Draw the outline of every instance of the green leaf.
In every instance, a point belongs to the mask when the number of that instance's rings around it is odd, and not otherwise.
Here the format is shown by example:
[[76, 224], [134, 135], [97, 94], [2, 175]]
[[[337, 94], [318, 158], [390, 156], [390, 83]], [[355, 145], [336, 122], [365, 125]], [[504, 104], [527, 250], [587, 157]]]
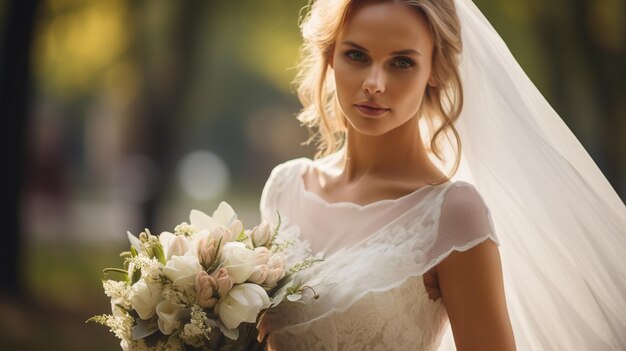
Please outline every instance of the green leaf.
[[104, 270], [103, 268], [103, 273], [106, 274], [111, 272], [121, 274], [124, 281], [129, 281], [128, 271], [118, 268], [105, 268]]
[[153, 318], [150, 320], [143, 320], [137, 317], [136, 324], [132, 329], [132, 334], [133, 340], [143, 339], [153, 334], [159, 330], [157, 323], [157, 319]]
[[131, 279], [131, 283], [134, 284], [141, 278], [141, 270], [137, 268], [134, 268]]
[[155, 257], [157, 258], [160, 263], [164, 265], [166, 264], [166, 260], [164, 255], [164, 251], [162, 246], [159, 242], [159, 244], [155, 245], [153, 249]]
[[278, 219], [278, 222], [275, 228], [273, 229], [269, 245], [270, 247], [275, 244], [274, 243], [279, 231], [282, 221], [280, 214], [278, 210], [276, 210], [277, 215]]

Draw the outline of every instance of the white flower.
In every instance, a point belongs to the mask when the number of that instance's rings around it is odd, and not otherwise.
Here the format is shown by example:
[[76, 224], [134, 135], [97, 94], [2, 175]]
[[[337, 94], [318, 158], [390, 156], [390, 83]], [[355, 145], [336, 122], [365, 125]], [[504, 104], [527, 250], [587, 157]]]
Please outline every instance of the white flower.
[[132, 307], [139, 315], [141, 319], [147, 320], [154, 316], [157, 304], [162, 300], [161, 293], [162, 290], [160, 284], [148, 283], [143, 279], [141, 279], [132, 286], [130, 299]]
[[180, 327], [181, 323], [178, 317], [178, 313], [183, 309], [178, 306], [173, 304], [167, 300], [162, 300], [156, 308], [156, 312], [158, 316], [158, 322], [157, 322], [159, 329], [163, 334], [168, 335], [172, 334], [174, 330]]
[[222, 258], [223, 256], [223, 267], [227, 270], [229, 275], [232, 277], [235, 284], [240, 284], [246, 281], [249, 277], [252, 271], [255, 258], [255, 252], [245, 247], [245, 244], [238, 242], [227, 242], [223, 247]]
[[[205, 230], [211, 233], [211, 238], [217, 241], [222, 237], [222, 243], [236, 240], [239, 235], [243, 230], [243, 224], [237, 219], [237, 215], [229, 204], [225, 202], [221, 202], [211, 217], [200, 211], [196, 210], [192, 210], [190, 214], [190, 222], [193, 227], [200, 231]], [[227, 233], [222, 229], [228, 229]], [[220, 226], [225, 228], [217, 229]]]
[[240, 323], [245, 322], [254, 323], [260, 311], [269, 307], [270, 303], [269, 297], [264, 289], [258, 285], [250, 283], [244, 283], [233, 287], [227, 296], [220, 301], [215, 307], [215, 311], [224, 325], [229, 329], [233, 329], [238, 327]]
[[195, 255], [185, 255], [183, 256], [173, 256], [163, 269], [163, 274], [173, 282], [173, 285], [181, 290], [183, 290], [195, 285], [195, 280], [197, 273], [203, 269]]
[[173, 234], [169, 232], [164, 232], [159, 235], [159, 240], [163, 248], [165, 256], [166, 261], [170, 260], [172, 256], [182, 256], [186, 254], [190, 248], [190, 239], [183, 235], [178, 236]]
[[219, 225], [223, 225], [228, 226], [234, 222], [237, 218], [236, 214], [230, 205], [225, 202], [221, 202], [216, 210], [214, 211], [213, 216], [209, 216], [202, 212], [197, 210], [192, 210], [190, 214], [190, 224], [199, 230], [205, 229], [211, 231]]
[[138, 251], [136, 252], [141, 252], [141, 241], [131, 233], [129, 232], [131, 231], [127, 231], [127, 236], [132, 247], [133, 247]]
[[215, 240], [219, 242], [221, 238], [221, 243], [231, 242], [232, 241], [236, 240], [236, 237], [234, 233], [227, 227], [223, 225], [218, 225], [211, 230], [209, 235], [209, 239], [211, 239]]

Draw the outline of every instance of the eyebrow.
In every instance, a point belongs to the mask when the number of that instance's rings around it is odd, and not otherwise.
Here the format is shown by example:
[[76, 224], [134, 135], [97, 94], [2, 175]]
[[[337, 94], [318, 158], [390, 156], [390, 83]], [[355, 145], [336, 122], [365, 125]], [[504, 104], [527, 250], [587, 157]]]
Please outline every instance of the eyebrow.
[[[420, 56], [421, 56], [421, 53], [413, 49], [408, 49], [404, 50], [401, 50], [395, 51], [390, 54], [394, 55], [416, 54]], [[346, 44], [366, 52], [370, 52], [367, 49], [351, 41], [347, 40], [342, 42], [342, 44]]]

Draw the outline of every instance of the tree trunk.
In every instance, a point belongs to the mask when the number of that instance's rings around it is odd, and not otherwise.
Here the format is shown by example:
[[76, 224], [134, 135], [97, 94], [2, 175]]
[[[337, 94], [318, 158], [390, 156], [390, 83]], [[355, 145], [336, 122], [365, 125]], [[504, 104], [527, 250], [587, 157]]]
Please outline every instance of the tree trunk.
[[24, 290], [21, 274], [22, 240], [23, 235], [20, 223], [21, 193], [25, 179], [26, 131], [29, 119], [29, 92], [31, 76], [30, 54], [37, 0], [13, 0], [8, 3], [1, 51], [0, 66], [0, 114], [4, 121], [4, 135], [2, 135], [0, 149], [3, 155], [2, 163], [1, 196], [3, 215], [0, 223], [3, 239], [0, 248], [0, 293], [19, 298]]

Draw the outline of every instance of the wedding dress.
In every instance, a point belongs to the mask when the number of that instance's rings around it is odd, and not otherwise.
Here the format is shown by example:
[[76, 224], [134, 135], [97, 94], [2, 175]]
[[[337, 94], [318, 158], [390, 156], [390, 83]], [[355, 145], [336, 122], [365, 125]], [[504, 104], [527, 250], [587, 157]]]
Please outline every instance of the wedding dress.
[[306, 272], [315, 283], [311, 284], [321, 297], [302, 304], [280, 306], [266, 316], [271, 330], [269, 342], [276, 350], [436, 350], [449, 323], [441, 299], [431, 300], [424, 287], [423, 274], [442, 260], [454, 250], [466, 250], [488, 239], [498, 242], [494, 232], [489, 210], [474, 186], [462, 181], [426, 186], [398, 199], [379, 201], [363, 206], [347, 202], [329, 203], [304, 187], [303, 176], [310, 166], [329, 175], [339, 171], [329, 165], [343, 155], [343, 150], [314, 162], [306, 157], [288, 161], [274, 168], [266, 184], [261, 200], [262, 218], [275, 226], [277, 221], [276, 210], [280, 213], [282, 224], [281, 239], [294, 241], [290, 254], [294, 257], [315, 256], [324, 259]]
[[[507, 305], [518, 350], [626, 350], [626, 207], [584, 148], [522, 70], [500, 37], [471, 0], [455, 0], [455, 7], [460, 21], [463, 45], [460, 66], [464, 95], [463, 111], [455, 124], [460, 136], [462, 149], [460, 170], [450, 182], [435, 186], [427, 186], [396, 200], [385, 200], [364, 206], [347, 203], [327, 203], [304, 188], [301, 177], [306, 166], [317, 167], [332, 174], [325, 160], [296, 159], [277, 166], [272, 172], [264, 188], [260, 206], [263, 219], [276, 224], [276, 209], [283, 215], [285, 236], [293, 239], [293, 255], [321, 255], [325, 260], [310, 269], [311, 285], [321, 297], [306, 304], [291, 304], [270, 314], [270, 340], [277, 350], [420, 350], [454, 349], [443, 305], [427, 298], [421, 275], [452, 251], [468, 249], [485, 240], [492, 240], [499, 244]], [[446, 160], [454, 160], [455, 154], [450, 146], [444, 151]], [[424, 126], [423, 135], [430, 135], [433, 131]], [[449, 164], [442, 164], [442, 169], [449, 170]]]

